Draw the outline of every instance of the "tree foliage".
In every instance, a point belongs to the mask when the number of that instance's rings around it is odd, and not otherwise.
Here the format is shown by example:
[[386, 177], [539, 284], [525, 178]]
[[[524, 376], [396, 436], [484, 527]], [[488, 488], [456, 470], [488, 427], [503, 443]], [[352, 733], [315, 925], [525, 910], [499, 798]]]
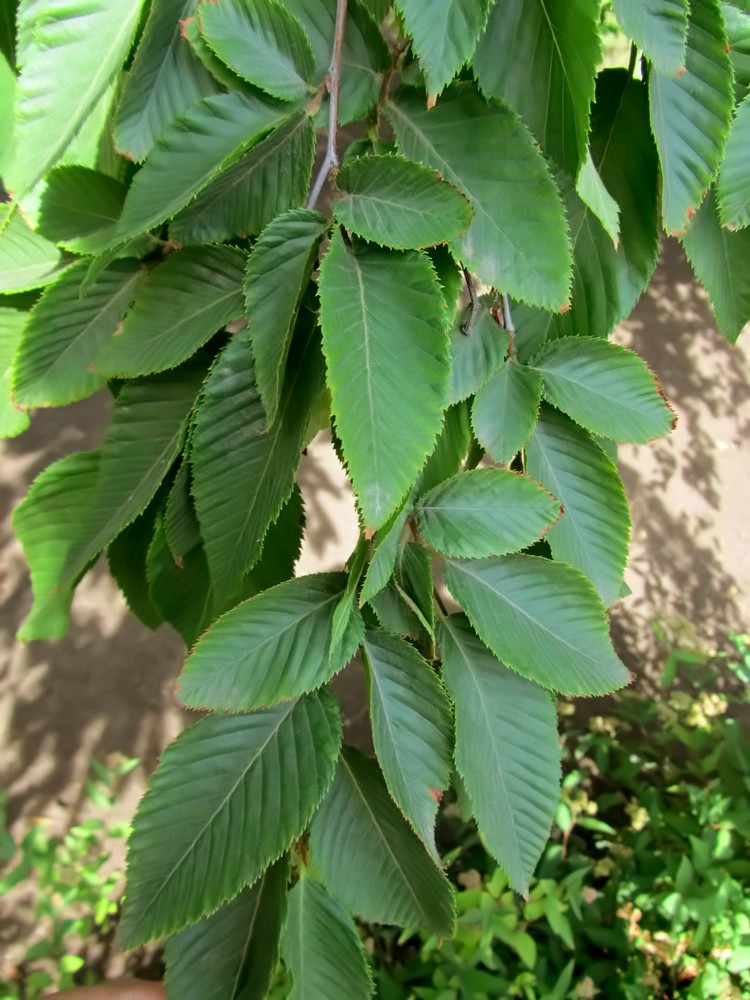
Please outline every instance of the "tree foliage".
[[[750, 190], [747, 177], [750, 12], [736, 0], [614, 0], [614, 11], [633, 44], [629, 68], [601, 69], [602, 13], [594, 0], [290, 0], [26, 0], [2, 5], [0, 109], [14, 109], [12, 131], [0, 141], [0, 175], [9, 198], [0, 208], [0, 432], [11, 437], [26, 429], [29, 408], [66, 405], [108, 386], [115, 402], [100, 449], [68, 455], [41, 473], [13, 517], [31, 569], [35, 605], [19, 633], [27, 639], [63, 636], [76, 583], [103, 551], [133, 610], [150, 628], [169, 621], [193, 647], [179, 685], [184, 703], [211, 711], [167, 749], [135, 820], [121, 936], [128, 946], [166, 935], [171, 997], [262, 998], [279, 950], [294, 979], [294, 996], [367, 998], [372, 986], [352, 916], [450, 935], [455, 909], [435, 845], [436, 804], [453, 783], [471, 801], [481, 835], [519, 893], [526, 891], [549, 832], [560, 784], [554, 693], [597, 696], [629, 682], [609, 638], [607, 607], [622, 594], [629, 535], [629, 507], [611, 451], [618, 441], [646, 442], [671, 430], [675, 416], [644, 361], [607, 339], [646, 288], [656, 265], [660, 228], [678, 234], [731, 342], [750, 317]], [[301, 453], [318, 429], [330, 427], [353, 484], [362, 534], [344, 573], [293, 577], [305, 520], [295, 483]], [[359, 651], [368, 682], [375, 760], [341, 745], [341, 719], [330, 681]], [[325, 158], [313, 172], [316, 130], [328, 138]], [[216, 955], [216, 976], [207, 981], [200, 957]], [[362, 123], [344, 152], [346, 122]]]

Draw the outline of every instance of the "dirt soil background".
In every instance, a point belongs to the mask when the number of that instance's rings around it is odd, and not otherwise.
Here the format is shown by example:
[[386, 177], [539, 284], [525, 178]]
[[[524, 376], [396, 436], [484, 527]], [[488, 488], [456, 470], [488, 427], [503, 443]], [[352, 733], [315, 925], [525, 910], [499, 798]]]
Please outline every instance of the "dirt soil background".
[[[631, 317], [618, 331], [617, 340], [641, 353], [658, 376], [680, 419], [670, 438], [620, 449], [620, 465], [633, 511], [633, 545], [627, 579], [633, 594], [612, 609], [612, 631], [619, 652], [639, 678], [663, 656], [650, 623], [656, 619], [666, 623], [683, 641], [722, 642], [729, 631], [748, 631], [750, 624], [750, 342], [733, 349], [717, 332], [705, 295], [696, 287], [678, 244], [668, 240], [654, 281]], [[17, 644], [14, 636], [32, 601], [21, 546], [11, 537], [10, 514], [37, 473], [67, 452], [97, 447], [102, 434], [109, 400], [103, 394], [62, 411], [38, 411], [25, 435], [0, 446], [0, 787], [9, 790], [15, 829], [42, 814], [62, 824], [79, 813], [90, 760], [115, 752], [140, 758], [141, 764], [128, 780], [117, 814], [129, 819], [162, 748], [191, 719], [174, 698], [173, 685], [184, 658], [183, 643], [167, 626], [152, 634], [132, 617], [101, 561], [80, 585], [74, 603], [70, 633], [63, 641]], [[300, 478], [307, 505], [308, 530], [297, 573], [342, 567], [357, 538], [352, 499], [344, 474], [327, 441], [318, 438], [309, 449]], [[341, 686], [350, 738], [367, 738], [361, 676], [351, 667]]]

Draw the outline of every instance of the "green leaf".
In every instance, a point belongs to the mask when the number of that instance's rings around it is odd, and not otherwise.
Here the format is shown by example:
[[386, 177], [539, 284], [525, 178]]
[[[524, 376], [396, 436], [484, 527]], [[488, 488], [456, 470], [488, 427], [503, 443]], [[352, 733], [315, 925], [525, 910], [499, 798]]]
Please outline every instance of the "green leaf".
[[191, 356], [218, 330], [231, 320], [242, 315], [242, 286], [246, 256], [242, 251], [226, 245], [186, 249], [168, 256], [165, 262], [152, 270], [138, 293], [133, 307], [126, 316], [122, 326], [96, 357], [95, 370], [107, 378], [147, 375], [176, 367]]
[[584, 575], [568, 566], [535, 556], [517, 555], [482, 560], [446, 562], [446, 582], [452, 594], [465, 610], [478, 635], [499, 659], [523, 676], [564, 694], [603, 694], [628, 684], [629, 674], [612, 649], [605, 609], [592, 584]]
[[157, 520], [147, 555], [146, 572], [150, 599], [162, 619], [170, 624], [182, 638], [189, 649], [209, 625], [213, 617], [213, 595], [205, 552], [202, 546], [195, 547], [179, 559], [175, 558], [169, 548], [163, 516]]
[[213, 79], [194, 54], [181, 30], [181, 20], [195, 14], [197, 0], [154, 0], [143, 35], [120, 101], [114, 126], [114, 138], [118, 148], [129, 158], [138, 161], [144, 159], [171, 121], [200, 99], [216, 93], [218, 89]]
[[450, 402], [455, 403], [475, 394], [483, 386], [502, 368], [509, 342], [508, 335], [494, 317], [489, 308], [482, 308], [468, 332], [464, 333], [460, 327], [456, 327], [450, 334], [452, 357]]
[[467, 404], [460, 402], [449, 407], [446, 411], [442, 430], [432, 453], [427, 460], [420, 474], [415, 491], [420, 494], [434, 487], [459, 471], [472, 443], [472, 436]]
[[[405, 95], [387, 107], [401, 152], [408, 157], [432, 167], [466, 194], [474, 210], [474, 219], [467, 233], [451, 242], [455, 257], [482, 281], [529, 303], [552, 309], [561, 308], [568, 300], [571, 259], [563, 207], [546, 163], [524, 125], [506, 105], [498, 102], [486, 103], [470, 84], [454, 85], [431, 111], [425, 108], [423, 97]], [[533, 216], [528, 213], [527, 206], [534, 204]]]
[[369, 673], [370, 707], [375, 750], [391, 795], [435, 861], [441, 863], [435, 845], [434, 829], [439, 799], [450, 783], [451, 765], [450, 737], [452, 726], [451, 709], [444, 691], [434, 672], [411, 644], [396, 636], [370, 629], [366, 634], [363, 648]]
[[486, 30], [477, 47], [473, 63], [478, 82], [485, 94], [505, 100], [519, 113], [548, 156], [575, 177], [586, 156], [590, 106], [594, 95], [596, 69], [601, 60], [601, 45], [599, 29], [600, 0], [505, 0], [492, 6]]
[[253, 886], [244, 890], [231, 902], [197, 924], [170, 938], [165, 947], [166, 974], [165, 985], [170, 995], [185, 1000], [264, 1000], [277, 962], [279, 938], [286, 908], [286, 894], [289, 864], [285, 857], [267, 869]]
[[308, 877], [301, 877], [289, 895], [289, 910], [282, 943], [284, 960], [292, 976], [293, 985], [288, 1000], [367, 1000], [372, 994], [373, 986], [365, 951], [351, 918], [339, 903], [329, 895], [321, 885]]
[[20, 434], [29, 426], [29, 415], [14, 406], [11, 395], [11, 383], [13, 375], [14, 363], [23, 330], [28, 318], [28, 314], [11, 308], [0, 307], [0, 438], [11, 438]]
[[281, 121], [286, 113], [286, 107], [261, 96], [229, 93], [206, 98], [198, 102], [171, 123], [157, 141], [144, 165], [136, 175], [128, 193], [112, 243], [121, 243], [164, 222], [187, 204], [221, 173], [232, 165], [270, 129]]
[[21, 215], [17, 205], [0, 205], [0, 293], [19, 292], [44, 286], [55, 280], [67, 265], [54, 245], [31, 229]]
[[431, 555], [420, 545], [413, 542], [408, 542], [399, 549], [395, 583], [402, 598], [414, 612], [431, 639], [434, 634], [434, 582]]
[[199, 365], [166, 375], [125, 385], [116, 398], [113, 415], [101, 451], [99, 476], [80, 535], [68, 553], [63, 570], [61, 584], [72, 582], [101, 551], [132, 521], [144, 510], [180, 451], [187, 421], [204, 372]]
[[303, 831], [330, 784], [341, 739], [341, 722], [337, 704], [331, 693], [324, 691], [253, 714], [207, 717], [185, 731], [167, 748], [136, 814], [128, 852], [128, 891], [119, 930], [126, 949], [177, 932], [236, 896], [243, 887], [253, 884], [271, 862], [280, 857]]
[[170, 224], [170, 236], [184, 243], [216, 242], [240, 235], [253, 235], [259, 232], [279, 214], [304, 202], [309, 184], [314, 154], [315, 130], [311, 120], [306, 114], [302, 113], [289, 119], [208, 185]]
[[321, 266], [319, 285], [324, 348], [336, 427], [366, 524], [376, 529], [382, 526], [409, 490], [440, 429], [449, 376], [448, 342], [443, 329], [442, 296], [428, 258], [416, 251], [401, 253], [368, 245], [356, 250], [348, 247], [337, 230]]
[[158, 492], [148, 508], [120, 533], [108, 547], [107, 554], [109, 570], [124, 596], [129, 609], [147, 627], [155, 631], [165, 619], [152, 598], [147, 574], [149, 550], [152, 544], [161, 497]]
[[748, 95], [739, 107], [731, 129], [717, 187], [720, 215], [724, 226], [731, 229], [737, 229], [750, 226], [750, 186], [747, 181], [747, 164], [750, 160], [750, 95]]
[[[378, 29], [366, 12], [354, 1], [348, 4], [342, 50], [339, 104], [339, 123], [346, 124], [364, 117], [377, 102], [381, 91], [384, 73], [391, 65], [390, 53]], [[313, 49], [315, 64], [314, 79], [319, 82], [324, 80], [330, 65], [334, 38], [337, 0], [285, 0], [285, 9], [300, 21]]]
[[620, 594], [628, 556], [631, 519], [624, 487], [616, 466], [590, 436], [562, 415], [546, 408], [541, 414], [532, 438], [526, 449], [526, 472], [554, 494], [562, 502], [564, 514], [546, 536], [555, 559], [568, 563], [583, 572], [591, 579], [605, 604], [610, 605]]
[[688, 24], [688, 0], [614, 0], [614, 8], [617, 19], [625, 32], [653, 63], [655, 68], [662, 73], [676, 76], [684, 66]]
[[335, 200], [332, 207], [337, 221], [366, 239], [397, 249], [424, 248], [453, 239], [468, 229], [472, 218], [472, 209], [465, 197], [454, 187], [446, 182], [434, 171], [398, 156], [362, 156], [344, 165], [337, 174], [336, 186], [344, 195]]
[[43, 3], [25, 2], [19, 6], [19, 35], [18, 60], [21, 70], [18, 84], [16, 114], [16, 159], [6, 181], [18, 199], [29, 191], [51, 166], [59, 160], [113, 79], [128, 52], [140, 16], [141, 0], [124, 5], [105, 0], [47, 0]]
[[655, 376], [639, 356], [621, 346], [604, 340], [577, 337], [558, 340], [549, 345], [532, 362], [533, 368], [543, 376], [545, 398], [588, 430], [613, 440], [641, 443], [670, 432], [674, 426], [675, 417], [664, 398]]
[[202, 3], [199, 7], [199, 21], [202, 35], [217, 55], [239, 76], [279, 99], [291, 101], [303, 100], [314, 91], [314, 59], [312, 49], [301, 24], [287, 9], [275, 0], [253, 0], [252, 5], [244, 0], [216, 0], [211, 3]]
[[443, 676], [456, 710], [456, 764], [472, 803], [480, 831], [489, 850], [505, 868], [514, 889], [524, 895], [548, 837], [560, 790], [560, 752], [554, 703], [547, 690], [507, 669], [477, 638], [463, 615], [452, 615], [442, 621], [439, 631]]
[[541, 396], [541, 377], [537, 372], [510, 359], [477, 393], [472, 409], [472, 423], [474, 431], [482, 445], [495, 461], [501, 463], [509, 462], [528, 440], [536, 423]]
[[0, 51], [5, 57], [10, 67], [15, 67], [16, 63], [15, 53], [16, 31], [16, 3], [12, 0], [4, 0], [0, 5]]
[[87, 295], [81, 298], [81, 284], [88, 270], [88, 263], [83, 261], [73, 266], [53, 285], [46, 289], [32, 311], [24, 331], [17, 359], [13, 384], [15, 397], [26, 407], [61, 406], [89, 397], [106, 383], [93, 369], [93, 362], [102, 346], [114, 335], [126, 311], [134, 299], [145, 272], [137, 261], [117, 261], [100, 274]]
[[[1, 50], [0, 53], [0, 120], [10, 122], [12, 121], [15, 103], [16, 83], [16, 75]], [[0, 131], [0, 178], [6, 176], [15, 154], [15, 139], [12, 127], [8, 127]], [[0, 19], [3, 15], [3, 4], [0, 2]], [[0, 24], [0, 49], [2, 45], [2, 28]], [[5, 0], [5, 6], [11, 8], [11, 3]]]
[[206, 382], [196, 414], [191, 453], [193, 493], [218, 605], [234, 597], [243, 576], [260, 558], [264, 535], [292, 491], [311, 406], [321, 388], [322, 378], [317, 341], [306, 329], [300, 329], [276, 421], [270, 429], [254, 381], [247, 332], [235, 335], [217, 359]]
[[691, 0], [684, 74], [676, 77], [653, 70], [649, 86], [652, 124], [661, 160], [663, 181], [663, 224], [666, 231], [676, 236], [686, 231], [706, 191], [717, 175], [730, 125], [734, 101], [732, 68], [718, 0]]
[[354, 551], [347, 561], [346, 568], [346, 583], [344, 591], [337, 604], [332, 618], [329, 653], [329, 662], [334, 663], [339, 661], [343, 645], [345, 648], [347, 631], [355, 624], [359, 642], [362, 637], [362, 623], [355, 603], [359, 589], [359, 585], [369, 552], [369, 544], [363, 533], [359, 539]]
[[422, 844], [404, 820], [389, 794], [377, 764], [351, 748], [345, 748], [340, 757], [333, 783], [311, 825], [310, 843], [313, 861], [330, 893], [356, 915], [369, 922], [389, 923], [416, 927], [441, 936], [451, 936], [454, 928], [454, 908], [451, 887], [444, 875], [433, 863]]
[[429, 545], [450, 556], [478, 558], [517, 551], [530, 545], [548, 530], [560, 516], [561, 510], [555, 499], [535, 482], [514, 472], [498, 469], [479, 469], [458, 474], [432, 490], [416, 503], [416, 516], [420, 532]]
[[38, 232], [47, 239], [77, 253], [88, 254], [101, 252], [110, 242], [127, 193], [126, 186], [112, 177], [89, 168], [76, 165], [57, 166], [50, 174], [41, 197]]
[[750, 318], [750, 270], [747, 265], [750, 252], [750, 228], [732, 232], [721, 227], [715, 195], [713, 189], [704, 201], [683, 241], [686, 253], [696, 276], [708, 292], [719, 327], [729, 342], [734, 343]]
[[312, 575], [289, 580], [238, 605], [218, 620], [200, 640], [186, 663], [180, 679], [180, 700], [188, 706], [233, 711], [249, 710], [287, 700], [320, 687], [345, 666], [355, 653], [362, 634], [361, 622], [358, 617], [350, 622], [335, 660], [330, 659], [331, 628], [334, 612], [344, 590], [346, 579], [343, 573]]
[[317, 257], [318, 249], [329, 225], [325, 217], [316, 212], [295, 209], [277, 217], [266, 228], [253, 248], [246, 269], [245, 296], [249, 334], [255, 366], [256, 383], [270, 424], [274, 423], [277, 415], [288, 356], [301, 299], [308, 285]]
[[81, 513], [88, 510], [96, 487], [99, 462], [99, 452], [72, 453], [47, 467], [33, 482], [24, 501], [13, 511], [12, 522], [16, 536], [23, 547], [30, 570], [34, 600], [32, 608], [18, 634], [19, 639], [63, 638], [68, 629], [70, 608], [75, 577], [63, 583], [63, 568], [87, 526]]
[[175, 560], [181, 559], [202, 542], [191, 493], [190, 468], [187, 460], [183, 457], [176, 474], [166, 504], [164, 514], [164, 527], [166, 540], [170, 551]]
[[397, 5], [403, 15], [407, 33], [413, 37], [413, 44], [425, 76], [428, 92], [438, 95], [473, 54], [478, 39], [485, 26], [492, 0], [434, 0], [426, 5], [420, 0], [397, 0]]
[[413, 507], [408, 499], [401, 509], [392, 515], [388, 522], [376, 533], [373, 550], [360, 594], [360, 605], [370, 601], [385, 587], [395, 569], [400, 541], [409, 515]]
[[734, 3], [723, 2], [721, 6], [727, 37], [730, 47], [730, 57], [733, 63], [735, 83], [735, 92], [737, 100], [742, 100], [750, 87], [750, 10], [746, 6], [741, 10]]
[[576, 182], [576, 192], [583, 203], [596, 217], [602, 225], [612, 241], [616, 250], [619, 242], [620, 226], [620, 210], [618, 204], [608, 191], [593, 161], [590, 150], [588, 150]]

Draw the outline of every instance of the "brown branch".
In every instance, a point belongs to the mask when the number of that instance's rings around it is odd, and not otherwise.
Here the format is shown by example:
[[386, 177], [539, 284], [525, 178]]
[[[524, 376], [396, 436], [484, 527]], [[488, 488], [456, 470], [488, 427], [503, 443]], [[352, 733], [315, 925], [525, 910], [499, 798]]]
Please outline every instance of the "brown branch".
[[347, 9], [347, 0], [337, 0], [336, 20], [332, 56], [327, 76], [326, 83], [329, 94], [329, 118], [326, 154], [314, 182], [306, 206], [309, 210], [314, 208], [331, 172], [339, 166], [337, 147], [338, 118], [342, 55]]

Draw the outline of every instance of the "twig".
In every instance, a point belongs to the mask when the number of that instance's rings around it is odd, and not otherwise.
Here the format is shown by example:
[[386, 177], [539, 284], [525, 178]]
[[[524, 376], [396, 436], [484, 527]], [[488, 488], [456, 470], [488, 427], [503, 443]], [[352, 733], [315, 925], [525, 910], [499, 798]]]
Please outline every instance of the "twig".
[[508, 356], [513, 360], [517, 359], [515, 334], [516, 330], [512, 317], [510, 307], [508, 296], [503, 293], [502, 298], [504, 326], [509, 340]]
[[310, 192], [306, 208], [313, 209], [331, 172], [339, 166], [337, 147], [337, 135], [342, 52], [347, 9], [347, 0], [337, 0], [336, 18], [332, 57], [326, 80], [329, 96], [329, 118], [327, 144], [325, 157]]
[[465, 267], [461, 268], [464, 277], [469, 298], [469, 306], [467, 314], [461, 325], [461, 332], [466, 336], [470, 335], [479, 307], [479, 303], [471, 274]]

